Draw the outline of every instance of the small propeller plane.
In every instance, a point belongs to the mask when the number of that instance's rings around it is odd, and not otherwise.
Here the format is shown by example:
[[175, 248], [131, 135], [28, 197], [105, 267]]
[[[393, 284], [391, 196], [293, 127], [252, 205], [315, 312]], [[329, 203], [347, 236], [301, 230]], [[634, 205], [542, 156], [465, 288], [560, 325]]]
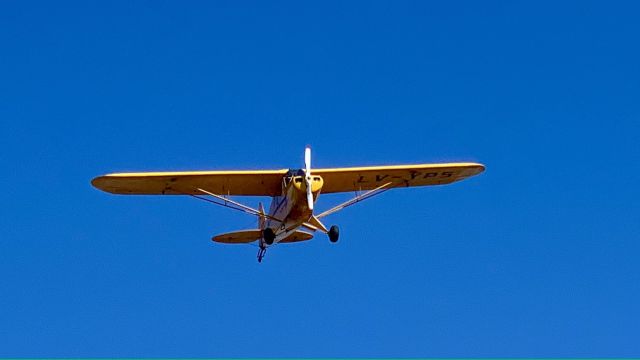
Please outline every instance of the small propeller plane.
[[[354, 204], [394, 188], [450, 184], [484, 172], [484, 165], [477, 163], [446, 163], [315, 169], [311, 169], [311, 148], [306, 147], [304, 157], [305, 169], [171, 172], [115, 173], [93, 178], [92, 185], [105, 192], [128, 195], [185, 195], [257, 216], [258, 228], [232, 232], [214, 236], [212, 240], [219, 243], [236, 244], [258, 242], [258, 262], [262, 262], [267, 248], [279, 243], [289, 243], [310, 240], [317, 231], [327, 234], [330, 241], [336, 243], [339, 238], [339, 228], [335, 224], [328, 229], [320, 219]], [[314, 205], [321, 193], [355, 192], [355, 197], [319, 214], [314, 214]], [[230, 199], [230, 196], [272, 196], [269, 212], [265, 213], [262, 203], [255, 209]]]

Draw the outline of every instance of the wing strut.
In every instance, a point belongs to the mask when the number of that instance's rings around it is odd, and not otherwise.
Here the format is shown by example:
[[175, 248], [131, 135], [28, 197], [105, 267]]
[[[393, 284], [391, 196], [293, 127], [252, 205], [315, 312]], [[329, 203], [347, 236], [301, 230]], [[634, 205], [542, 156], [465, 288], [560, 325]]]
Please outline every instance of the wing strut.
[[176, 189], [171, 189], [184, 195], [188, 195], [194, 198], [205, 201], [210, 203], [246, 213], [255, 216], [267, 218], [279, 222], [283, 221], [279, 219], [260, 211], [230, 199], [226, 197], [215, 194], [200, 188], [193, 189], [202, 193], [224, 201], [225, 202], [220, 202], [201, 196], [182, 192]]
[[382, 193], [392, 188], [390, 186], [393, 182], [389, 182], [384, 184], [355, 197], [326, 211], [316, 216], [318, 219], [334, 213], [354, 204]]

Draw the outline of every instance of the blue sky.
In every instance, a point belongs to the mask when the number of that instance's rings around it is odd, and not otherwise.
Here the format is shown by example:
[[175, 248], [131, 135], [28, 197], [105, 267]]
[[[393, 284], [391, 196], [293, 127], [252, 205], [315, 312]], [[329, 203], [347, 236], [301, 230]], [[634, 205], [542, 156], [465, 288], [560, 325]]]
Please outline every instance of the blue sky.
[[[328, 3], [270, 2], [25, 2], [0, 3], [0, 204], [0, 356], [227, 356], [640, 356], [640, 243], [640, 146], [640, 27], [637, 2], [332, 2]], [[451, 186], [391, 191], [328, 218], [328, 223], [341, 225], [341, 241], [334, 246], [322, 235], [308, 242], [270, 249], [263, 265], [255, 262], [255, 247], [212, 244], [211, 235], [254, 226], [254, 218], [184, 197], [114, 197], [91, 188], [92, 177], [114, 171], [287, 168], [302, 167], [304, 145], [312, 144], [315, 167], [478, 160], [488, 167], [483, 175]], [[345, 197], [322, 195], [317, 207], [326, 209]], [[248, 198], [252, 206], [262, 199]]]

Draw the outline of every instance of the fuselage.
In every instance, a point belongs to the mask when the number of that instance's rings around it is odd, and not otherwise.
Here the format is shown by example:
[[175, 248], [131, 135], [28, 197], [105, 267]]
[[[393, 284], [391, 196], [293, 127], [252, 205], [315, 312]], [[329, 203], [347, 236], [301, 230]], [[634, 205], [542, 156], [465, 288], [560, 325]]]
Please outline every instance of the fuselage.
[[[298, 229], [304, 223], [309, 221], [313, 215], [313, 210], [309, 208], [306, 196], [306, 185], [304, 179], [305, 173], [300, 170], [282, 178], [282, 195], [273, 197], [269, 210], [270, 217], [265, 221], [265, 228], [271, 228], [276, 235], [274, 244], [285, 238]], [[313, 175], [311, 181], [311, 186], [314, 204], [317, 199], [323, 184], [323, 179], [319, 176]]]

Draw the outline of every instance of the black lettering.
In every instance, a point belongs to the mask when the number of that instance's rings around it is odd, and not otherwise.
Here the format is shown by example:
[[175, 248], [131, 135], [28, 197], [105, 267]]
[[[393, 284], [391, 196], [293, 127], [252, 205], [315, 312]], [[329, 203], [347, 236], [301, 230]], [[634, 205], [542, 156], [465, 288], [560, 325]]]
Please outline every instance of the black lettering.
[[415, 178], [421, 174], [422, 173], [416, 172], [411, 172], [411, 180], [415, 179]]
[[365, 183], [368, 181], [364, 180], [364, 176], [360, 176], [357, 182], [358, 183]]
[[451, 172], [443, 172], [441, 176], [442, 177], [450, 177], [454, 174]]
[[426, 178], [435, 177], [439, 174], [438, 173], [432, 172], [430, 173], [426, 173], [423, 178], [426, 179]]
[[390, 175], [376, 175], [376, 182], [379, 182], [383, 180], [389, 176]]

